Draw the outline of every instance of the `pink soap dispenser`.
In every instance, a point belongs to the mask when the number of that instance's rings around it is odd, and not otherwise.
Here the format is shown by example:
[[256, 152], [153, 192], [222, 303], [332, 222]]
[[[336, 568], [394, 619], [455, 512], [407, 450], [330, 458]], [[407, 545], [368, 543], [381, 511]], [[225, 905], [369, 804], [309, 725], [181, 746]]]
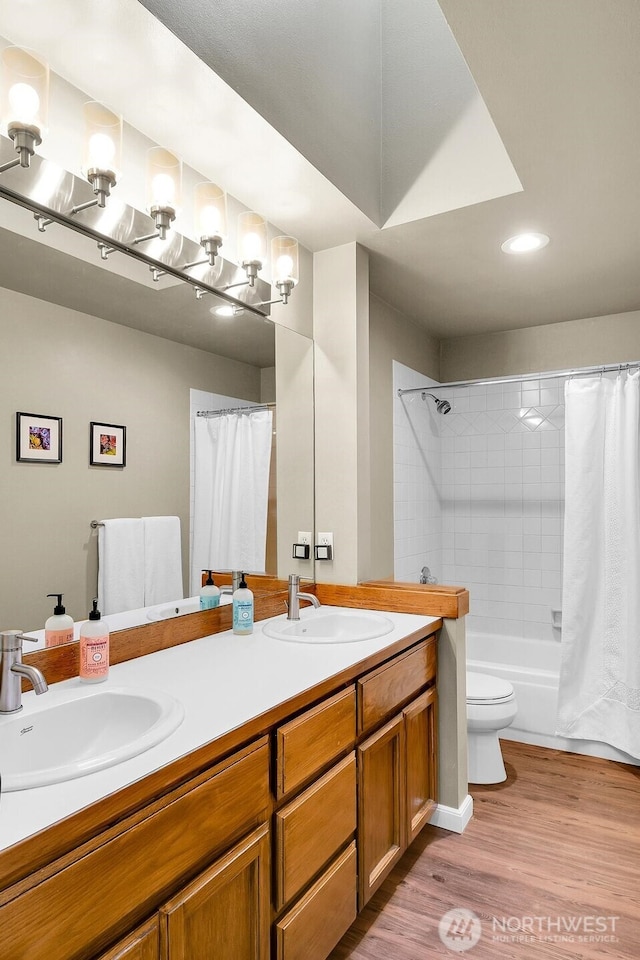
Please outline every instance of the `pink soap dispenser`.
[[107, 626], [101, 619], [101, 615], [97, 608], [97, 599], [93, 599], [93, 609], [89, 614], [89, 620], [83, 624], [80, 630], [80, 659], [79, 676], [82, 681], [92, 683], [104, 682], [108, 677], [109, 671], [109, 632]]

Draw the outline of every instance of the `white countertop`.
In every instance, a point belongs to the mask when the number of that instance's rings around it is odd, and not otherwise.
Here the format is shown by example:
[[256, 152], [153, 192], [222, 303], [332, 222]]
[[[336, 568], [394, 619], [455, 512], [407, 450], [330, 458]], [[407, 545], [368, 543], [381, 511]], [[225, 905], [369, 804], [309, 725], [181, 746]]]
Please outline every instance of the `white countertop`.
[[[230, 630], [110, 667], [109, 680], [95, 686], [96, 691], [115, 687], [150, 688], [163, 691], [181, 701], [185, 709], [184, 721], [166, 740], [136, 757], [87, 776], [44, 787], [2, 793], [0, 800], [0, 851], [157, 770], [355, 664], [422, 628], [426, 634], [438, 618], [377, 610], [393, 622], [394, 630], [380, 638], [352, 643], [321, 644], [285, 642], [267, 637], [262, 630], [263, 622], [256, 623], [253, 635], [236, 637]], [[88, 687], [76, 678], [51, 685], [48, 692], [38, 698], [31, 690], [23, 695], [23, 718], [68, 697], [69, 690]], [[301, 610], [301, 620], [313, 614], [313, 607]], [[2, 724], [0, 719], [0, 774]]]

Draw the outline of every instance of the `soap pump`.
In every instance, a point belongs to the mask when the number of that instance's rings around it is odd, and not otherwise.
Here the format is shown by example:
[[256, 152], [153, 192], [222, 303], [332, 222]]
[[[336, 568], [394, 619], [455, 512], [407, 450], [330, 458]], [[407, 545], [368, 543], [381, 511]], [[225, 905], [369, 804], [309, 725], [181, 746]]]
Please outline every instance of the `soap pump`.
[[204, 570], [203, 573], [207, 573], [208, 577], [200, 590], [200, 609], [202, 610], [215, 608], [219, 606], [220, 600], [220, 590], [215, 584], [213, 579], [211, 570]]
[[107, 678], [109, 671], [109, 632], [105, 622], [101, 618], [100, 612], [97, 608], [98, 601], [94, 598], [88, 620], [80, 628], [80, 659], [79, 676], [82, 681], [92, 683], [104, 682]]
[[57, 603], [54, 608], [53, 615], [48, 618], [45, 623], [45, 646], [49, 647], [72, 642], [74, 639], [74, 622], [71, 616], [67, 614], [64, 605], [62, 604], [63, 594], [54, 593], [46, 596], [57, 598]]
[[233, 608], [232, 613], [233, 633], [237, 635], [247, 635], [253, 633], [254, 603], [252, 590], [248, 589], [244, 576], [241, 572], [239, 585], [232, 595]]

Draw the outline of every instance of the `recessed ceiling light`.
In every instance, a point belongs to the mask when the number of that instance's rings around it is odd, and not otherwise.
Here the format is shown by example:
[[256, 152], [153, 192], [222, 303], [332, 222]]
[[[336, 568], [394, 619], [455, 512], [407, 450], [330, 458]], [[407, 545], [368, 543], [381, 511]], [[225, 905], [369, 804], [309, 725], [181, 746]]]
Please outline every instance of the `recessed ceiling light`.
[[505, 253], [514, 254], [520, 254], [537, 251], [541, 249], [549, 243], [549, 237], [541, 233], [528, 232], [513, 236], [502, 243], [501, 248]]

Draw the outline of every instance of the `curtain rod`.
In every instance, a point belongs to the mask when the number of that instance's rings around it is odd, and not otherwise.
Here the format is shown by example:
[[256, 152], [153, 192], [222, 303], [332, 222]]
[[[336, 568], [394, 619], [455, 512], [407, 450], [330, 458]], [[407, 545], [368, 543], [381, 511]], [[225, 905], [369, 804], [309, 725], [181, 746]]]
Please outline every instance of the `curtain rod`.
[[252, 405], [208, 411], [198, 411], [196, 415], [200, 417], [212, 418], [229, 414], [238, 413], [248, 413], [260, 410], [265, 410], [276, 406], [275, 402], [269, 403]]
[[586, 376], [593, 374], [626, 370], [640, 365], [640, 361], [622, 363], [599, 366], [577, 368], [530, 374], [524, 374], [519, 376], [490, 379], [491, 378], [481, 378], [472, 380], [441, 383], [414, 388], [398, 389], [397, 393], [398, 397], [408, 394], [435, 390], [439, 391], [445, 388], [463, 387], [479, 385], [491, 385], [505, 383], [525, 382], [537, 380], [544, 380], [577, 376]]

